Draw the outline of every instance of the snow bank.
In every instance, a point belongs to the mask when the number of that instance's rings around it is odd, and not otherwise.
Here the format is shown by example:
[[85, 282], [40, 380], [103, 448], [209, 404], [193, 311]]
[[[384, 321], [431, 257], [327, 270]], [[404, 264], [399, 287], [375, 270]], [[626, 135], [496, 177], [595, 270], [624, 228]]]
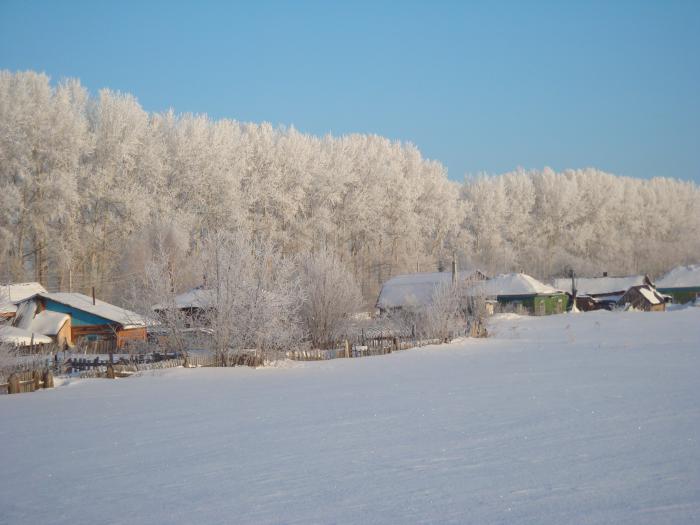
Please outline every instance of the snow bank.
[[658, 288], [677, 288], [700, 287], [700, 264], [695, 264], [697, 265], [680, 266], [673, 269], [662, 277], [655, 283]]
[[700, 308], [688, 308], [670, 313], [589, 312], [584, 314], [535, 317], [497, 316], [489, 328], [495, 337], [407, 351], [380, 357], [299, 363], [289, 368], [174, 369], [128, 379], [75, 381], [54, 390], [0, 398], [0, 415], [4, 432], [0, 503], [3, 521], [14, 524], [151, 523], [383, 523], [624, 524], [697, 523], [700, 515], [700, 421], [697, 398], [699, 373]]

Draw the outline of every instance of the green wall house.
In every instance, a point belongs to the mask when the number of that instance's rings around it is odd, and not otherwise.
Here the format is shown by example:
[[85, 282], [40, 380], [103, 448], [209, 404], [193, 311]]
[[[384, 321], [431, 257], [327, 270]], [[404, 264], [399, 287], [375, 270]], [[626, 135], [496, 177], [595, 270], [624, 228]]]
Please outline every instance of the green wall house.
[[674, 303], [682, 304], [694, 301], [700, 298], [700, 263], [695, 265], [681, 266], [675, 268], [657, 280], [656, 287], [660, 293], [672, 296]]
[[566, 312], [570, 296], [564, 292], [543, 283], [528, 275], [520, 273], [498, 275], [491, 279], [475, 284], [469, 292], [474, 295], [481, 295], [488, 299], [495, 299], [502, 309], [511, 308], [516, 312], [520, 309], [532, 315], [547, 315]]

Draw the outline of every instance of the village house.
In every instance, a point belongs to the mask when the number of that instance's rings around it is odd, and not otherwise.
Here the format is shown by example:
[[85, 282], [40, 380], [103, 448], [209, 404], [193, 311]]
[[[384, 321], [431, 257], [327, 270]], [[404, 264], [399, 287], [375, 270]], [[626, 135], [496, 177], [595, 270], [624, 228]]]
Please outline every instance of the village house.
[[487, 280], [473, 284], [467, 292], [471, 295], [478, 295], [492, 301], [502, 309], [511, 309], [535, 315], [546, 315], [566, 312], [569, 300], [568, 294], [561, 290], [543, 283], [524, 273], [512, 273], [499, 275]]
[[571, 277], [553, 279], [553, 286], [568, 292], [571, 297], [576, 293], [576, 308], [582, 311], [587, 311], [605, 308], [609, 309], [615, 306], [630, 287], [642, 285], [644, 281], [644, 275], [624, 276], [609, 276], [605, 273], [599, 277], [575, 277], [573, 282], [575, 291], [572, 287], [572, 281]]
[[122, 348], [130, 341], [146, 341], [146, 319], [133, 312], [80, 293], [63, 292], [53, 293], [41, 292], [25, 299], [16, 304], [17, 308], [13, 324], [13, 329], [22, 331], [25, 335], [30, 334], [46, 336], [56, 343], [72, 346], [82, 341], [112, 341], [116, 348]]
[[674, 303], [682, 304], [694, 301], [700, 302], [700, 263], [695, 265], [681, 266], [676, 267], [660, 278], [656, 281], [657, 290], [661, 293], [672, 296]]
[[199, 286], [190, 290], [178, 295], [173, 298], [172, 304], [158, 304], [153, 306], [152, 309], [157, 315], [173, 308], [182, 312], [186, 320], [187, 327], [198, 326], [205, 319], [207, 310], [211, 309], [214, 302], [213, 290]]
[[485, 274], [479, 270], [444, 272], [425, 272], [400, 275], [393, 277], [384, 283], [376, 303], [376, 307], [381, 314], [403, 310], [418, 310], [431, 306], [435, 292], [442, 286], [448, 286], [453, 282], [465, 285], [475, 281], [479, 281], [488, 278]]

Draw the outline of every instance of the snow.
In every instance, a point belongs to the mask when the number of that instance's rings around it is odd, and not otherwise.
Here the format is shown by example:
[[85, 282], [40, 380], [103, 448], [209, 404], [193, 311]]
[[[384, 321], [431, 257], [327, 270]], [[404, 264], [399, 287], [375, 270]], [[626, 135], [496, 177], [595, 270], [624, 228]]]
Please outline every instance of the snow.
[[106, 523], [241, 523], [383, 523], [624, 524], [697, 523], [700, 518], [700, 410], [697, 399], [700, 370], [700, 307], [662, 313], [598, 312], [538, 317], [496, 316], [489, 328], [493, 337], [405, 351], [379, 357], [285, 364], [279, 368], [173, 369], [120, 380], [78, 380], [52, 390], [0, 398], [0, 437], [3, 442], [3, 474], [0, 478], [0, 506], [4, 522], [69, 524]]
[[641, 294], [646, 298], [649, 303], [653, 305], [660, 304], [664, 302], [662, 297], [652, 289], [646, 286], [640, 286], [638, 289]]
[[0, 314], [15, 313], [17, 309], [16, 303], [24, 300], [38, 293], [45, 293], [46, 289], [40, 284], [36, 282], [27, 282], [0, 286]]
[[61, 313], [45, 310], [36, 315], [32, 321], [29, 328], [30, 331], [47, 335], [57, 335], [66, 322], [70, 320], [70, 315]]
[[[377, 303], [377, 307], [384, 309], [409, 306], [422, 307], [432, 304], [433, 296], [437, 288], [442, 285], [449, 285], [452, 281], [452, 272], [423, 272], [396, 276], [390, 279], [383, 284]], [[465, 281], [478, 275], [479, 271], [461, 271], [457, 273], [459, 281]]]
[[534, 294], [551, 294], [562, 293], [561, 290], [545, 284], [526, 274], [520, 273], [512, 273], [498, 275], [488, 280], [479, 282], [470, 287], [471, 293], [482, 295], [489, 297], [504, 296], [533, 295]]
[[120, 324], [125, 328], [133, 328], [146, 326], [146, 320], [140, 315], [125, 309], [97, 299], [93, 305], [92, 297], [79, 293], [61, 292], [55, 293], [41, 293], [40, 296], [103, 318]]
[[6, 343], [24, 346], [30, 345], [32, 342], [32, 334], [34, 344], [47, 344], [52, 342], [51, 338], [39, 333], [32, 333], [31, 331], [7, 325], [8, 326], [0, 326], [0, 343]]
[[[636, 276], [612, 277], [575, 277], [575, 283], [578, 295], [589, 295], [593, 296], [600, 295], [613, 295], [617, 293], [622, 294], [632, 287], [644, 284], [644, 275], [634, 275]], [[553, 280], [553, 286], [562, 290], [571, 291], [571, 278], [559, 278]]]
[[662, 289], [674, 288], [700, 287], [700, 264], [695, 264], [697, 265], [678, 266], [657, 280], [656, 284], [657, 288], [664, 288]]

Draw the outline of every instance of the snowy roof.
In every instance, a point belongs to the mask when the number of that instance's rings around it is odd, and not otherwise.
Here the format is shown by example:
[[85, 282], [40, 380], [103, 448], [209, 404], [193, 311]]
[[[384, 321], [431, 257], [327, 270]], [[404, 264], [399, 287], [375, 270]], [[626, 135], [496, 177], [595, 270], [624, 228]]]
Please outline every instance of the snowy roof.
[[517, 296], [542, 295], [562, 293], [561, 290], [545, 284], [526, 274], [518, 273], [512, 273], [495, 276], [491, 279], [474, 284], [469, 290], [470, 294], [477, 295], [483, 295], [488, 297], [499, 296]]
[[657, 280], [656, 285], [659, 288], [677, 288], [700, 287], [700, 264], [694, 264], [696, 265], [682, 266], [678, 266]]
[[31, 322], [28, 330], [35, 333], [39, 333], [51, 336], [56, 336], [66, 322], [70, 320], [70, 315], [57, 312], [45, 310], [38, 313]]
[[[213, 303], [213, 290], [198, 287], [178, 295], [174, 299], [175, 307], [179, 309], [200, 308], [209, 308]], [[164, 310], [173, 306], [162, 302], [153, 306], [153, 310]]]
[[[399, 307], [415, 307], [426, 306], [432, 303], [432, 298], [437, 288], [442, 285], [449, 285], [452, 280], [452, 272], [425, 272], [421, 273], [399, 275], [390, 279], [383, 284], [377, 303], [377, 307], [384, 309]], [[457, 272], [459, 281], [463, 281], [483, 275], [479, 270]]]
[[0, 326], [0, 343], [6, 343], [24, 346], [29, 346], [32, 342], [32, 335], [34, 344], [47, 344], [52, 342], [51, 338], [45, 335], [34, 333], [34, 334], [30, 331], [12, 326]]
[[[633, 286], [643, 285], [644, 279], [644, 275], [633, 275], [635, 276], [612, 277], [575, 277], [575, 283], [578, 295], [611, 295], [617, 293], [623, 293]], [[558, 278], [553, 281], [554, 287], [571, 292], [571, 278]]]
[[656, 292], [648, 286], [640, 286], [638, 289], [641, 294], [648, 300], [650, 304], [660, 304], [664, 302], [662, 297]]
[[17, 309], [16, 303], [20, 302], [38, 293], [46, 293], [47, 291], [40, 283], [34, 282], [28, 282], [24, 283], [17, 283], [0, 286], [0, 314], [11, 313], [15, 313]]
[[44, 293], [38, 294], [39, 296], [77, 309], [122, 325], [125, 328], [131, 328], [144, 327], [147, 323], [145, 318], [136, 313], [97, 299], [96, 300], [94, 306], [92, 298], [81, 293], [61, 292], [55, 293]]
[[[630, 290], [636, 289], [651, 305], [661, 304], [665, 302], [665, 296], [661, 294], [655, 289], [648, 285], [634, 286]], [[619, 303], [627, 303], [628, 293], [626, 293], [619, 301]]]

